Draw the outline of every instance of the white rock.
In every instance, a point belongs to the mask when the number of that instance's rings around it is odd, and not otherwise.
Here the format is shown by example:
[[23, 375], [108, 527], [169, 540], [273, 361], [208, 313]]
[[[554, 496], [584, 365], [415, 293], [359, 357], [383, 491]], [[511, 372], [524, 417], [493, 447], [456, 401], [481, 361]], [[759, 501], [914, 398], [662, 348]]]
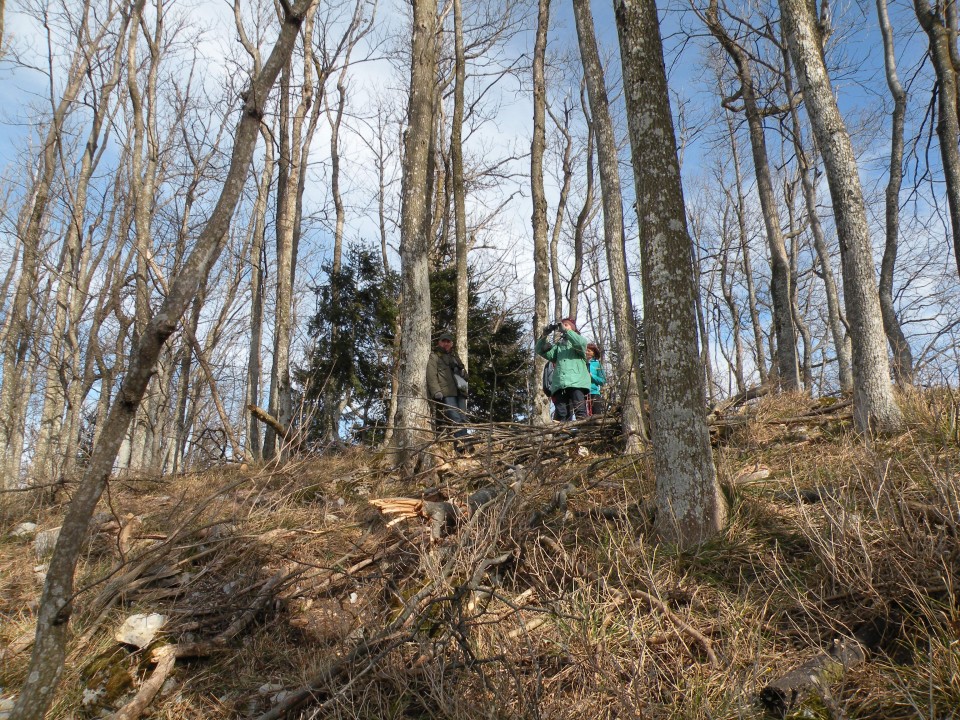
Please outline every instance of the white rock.
[[7, 720], [12, 712], [15, 702], [15, 698], [0, 698], [0, 720]]
[[135, 646], [141, 648], [148, 646], [153, 640], [157, 633], [167, 621], [167, 617], [157, 613], [136, 614], [127, 618], [115, 634], [115, 638], [118, 642]]
[[266, 683], [261, 685], [258, 691], [259, 694], [266, 695], [280, 691], [281, 691], [285, 688], [282, 684], [274, 683]]
[[32, 536], [36, 532], [37, 524], [30, 522], [24, 522], [19, 525], [11, 532], [11, 536], [14, 537], [19, 538]]
[[61, 529], [60, 527], [42, 531], [37, 534], [34, 541], [34, 547], [36, 556], [38, 560], [42, 560], [52, 553], [59, 537]]
[[47, 572], [49, 568], [49, 564], [43, 564], [33, 567], [36, 582], [40, 585], [44, 584]]

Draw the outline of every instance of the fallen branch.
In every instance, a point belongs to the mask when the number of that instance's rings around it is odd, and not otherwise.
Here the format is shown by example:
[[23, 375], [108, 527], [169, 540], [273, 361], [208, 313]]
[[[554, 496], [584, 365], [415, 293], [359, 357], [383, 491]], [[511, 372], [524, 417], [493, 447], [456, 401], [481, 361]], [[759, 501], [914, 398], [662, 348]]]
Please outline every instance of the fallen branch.
[[135, 697], [114, 714], [110, 716], [110, 720], [137, 720], [158, 693], [173, 670], [177, 657], [174, 651], [174, 646], [165, 645], [153, 651], [152, 658], [158, 664], [150, 676], [141, 686]]
[[254, 417], [271, 427], [284, 441], [296, 446], [300, 445], [298, 434], [290, 428], [284, 425], [275, 417], [265, 410], [253, 404], [248, 404], [247, 409]]

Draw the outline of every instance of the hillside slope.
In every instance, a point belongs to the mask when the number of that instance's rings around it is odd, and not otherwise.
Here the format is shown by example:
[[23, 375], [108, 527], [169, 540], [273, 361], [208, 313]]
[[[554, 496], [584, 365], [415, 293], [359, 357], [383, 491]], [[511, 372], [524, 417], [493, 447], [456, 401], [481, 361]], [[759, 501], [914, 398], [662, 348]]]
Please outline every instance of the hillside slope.
[[[722, 537], [695, 552], [679, 553], [656, 542], [649, 512], [653, 481], [647, 459], [619, 456], [615, 424], [590, 422], [575, 436], [500, 425], [476, 429], [473, 457], [446, 461], [446, 445], [432, 447], [441, 462], [434, 474], [404, 479], [370, 449], [264, 467], [231, 466], [169, 478], [114, 479], [90, 535], [80, 573], [70, 661], [52, 717], [255, 718], [734, 718], [790, 715], [794, 717], [947, 718], [960, 706], [960, 541], [960, 457], [957, 401], [946, 392], [908, 397], [909, 433], [869, 445], [853, 435], [841, 406], [817, 405], [796, 397], [769, 398], [714, 419], [717, 467], [731, 503], [731, 523]], [[70, 492], [70, 486], [4, 494], [0, 503], [0, 686], [6, 698], [16, 693], [26, 665], [46, 556]], [[118, 642], [114, 634], [132, 614], [160, 614], [165, 624], [143, 648]]]

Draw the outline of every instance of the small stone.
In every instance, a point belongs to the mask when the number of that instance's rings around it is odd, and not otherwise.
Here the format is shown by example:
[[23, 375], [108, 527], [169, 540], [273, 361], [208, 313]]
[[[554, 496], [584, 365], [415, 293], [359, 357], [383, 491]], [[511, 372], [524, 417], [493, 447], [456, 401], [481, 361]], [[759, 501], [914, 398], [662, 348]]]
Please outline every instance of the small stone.
[[37, 534], [34, 541], [34, 547], [36, 556], [38, 560], [42, 560], [53, 552], [61, 531], [61, 527], [57, 527], [51, 529], [42, 531]]
[[340, 518], [333, 514], [328, 513], [324, 517], [324, 521], [330, 523], [334, 523], [339, 522]]
[[7, 720], [12, 712], [15, 702], [15, 698], [0, 698], [0, 720]]
[[259, 687], [258, 692], [259, 694], [266, 695], [280, 691], [281, 691], [285, 688], [282, 684], [272, 683], [265, 683]]
[[34, 567], [33, 569], [35, 577], [36, 582], [40, 585], [44, 584], [47, 572], [49, 568], [49, 564], [42, 564]]
[[229, 582], [223, 586], [222, 589], [223, 592], [228, 595], [232, 594], [236, 588], [237, 584], [236, 582]]
[[35, 533], [37, 526], [35, 523], [29, 522], [24, 522], [19, 525], [11, 532], [11, 536], [17, 538], [30, 537]]
[[156, 613], [136, 614], [127, 618], [115, 634], [115, 638], [118, 642], [143, 648], [149, 645], [153, 640], [157, 633], [167, 621], [166, 616]]

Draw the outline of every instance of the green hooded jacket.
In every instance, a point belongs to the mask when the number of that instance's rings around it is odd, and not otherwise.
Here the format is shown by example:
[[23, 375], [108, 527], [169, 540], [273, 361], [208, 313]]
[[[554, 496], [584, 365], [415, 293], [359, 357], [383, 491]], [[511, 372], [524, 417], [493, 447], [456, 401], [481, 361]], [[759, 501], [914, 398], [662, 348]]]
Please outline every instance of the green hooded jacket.
[[552, 377], [551, 392], [554, 393], [565, 388], [581, 388], [588, 394], [591, 383], [591, 377], [587, 367], [586, 356], [587, 340], [575, 331], [564, 329], [562, 338], [559, 343], [553, 344], [547, 336], [541, 336], [536, 343], [535, 352], [540, 356], [555, 364], [555, 369]]

